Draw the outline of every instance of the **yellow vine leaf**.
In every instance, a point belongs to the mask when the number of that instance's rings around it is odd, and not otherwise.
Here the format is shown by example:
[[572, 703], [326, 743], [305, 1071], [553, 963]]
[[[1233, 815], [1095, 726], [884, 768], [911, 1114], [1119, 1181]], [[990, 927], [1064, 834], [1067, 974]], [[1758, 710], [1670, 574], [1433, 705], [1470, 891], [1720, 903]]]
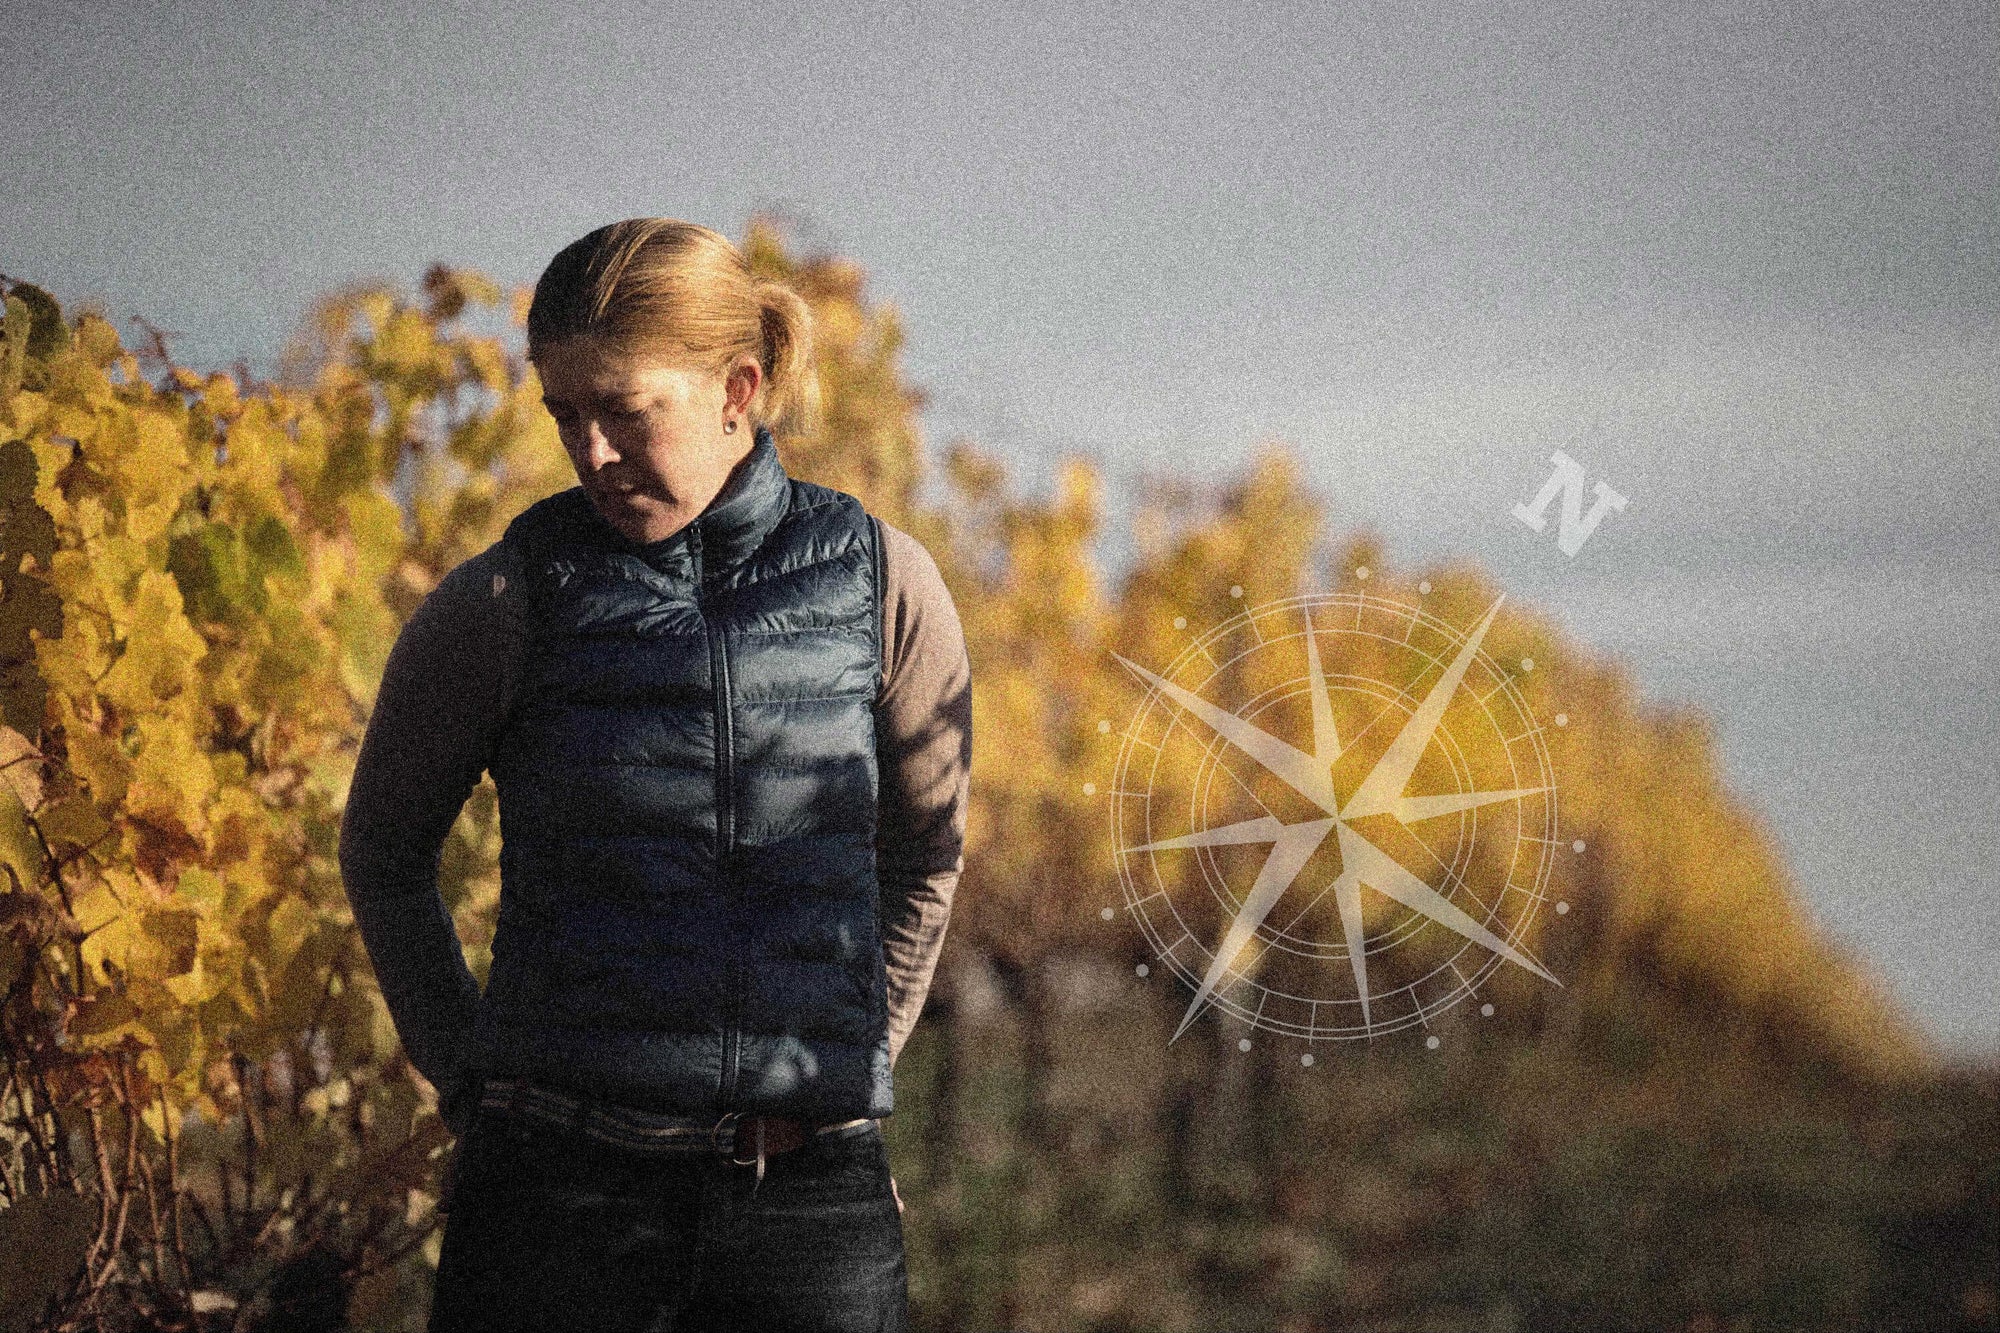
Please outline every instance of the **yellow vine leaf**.
[[152, 708], [179, 695], [194, 679], [193, 667], [207, 651], [207, 643], [184, 618], [181, 592], [172, 575], [162, 570], [150, 569], [141, 572], [131, 606], [124, 652], [98, 687], [103, 696], [123, 708], [135, 711]]
[[207, 831], [206, 811], [215, 789], [213, 766], [184, 721], [160, 715], [142, 715], [134, 721], [140, 744], [133, 761], [131, 785], [125, 798], [128, 811], [153, 823], [198, 837]]

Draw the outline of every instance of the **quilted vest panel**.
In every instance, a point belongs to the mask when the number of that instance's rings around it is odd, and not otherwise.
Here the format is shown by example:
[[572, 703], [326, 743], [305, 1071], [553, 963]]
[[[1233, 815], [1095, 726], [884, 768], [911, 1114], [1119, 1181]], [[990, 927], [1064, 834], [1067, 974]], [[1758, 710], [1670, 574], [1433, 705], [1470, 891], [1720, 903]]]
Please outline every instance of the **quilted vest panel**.
[[516, 705], [491, 768], [499, 794], [502, 837], [500, 914], [469, 1061], [487, 1072], [638, 1086], [661, 1104], [692, 1115], [739, 1109], [830, 1121], [892, 1112], [875, 845], [879, 785], [872, 716], [882, 672], [880, 532], [855, 496], [787, 476], [762, 427], [749, 454], [702, 516], [661, 542], [633, 544], [599, 515], [580, 486], [540, 501], [516, 518], [502, 540], [518, 545], [533, 629]]

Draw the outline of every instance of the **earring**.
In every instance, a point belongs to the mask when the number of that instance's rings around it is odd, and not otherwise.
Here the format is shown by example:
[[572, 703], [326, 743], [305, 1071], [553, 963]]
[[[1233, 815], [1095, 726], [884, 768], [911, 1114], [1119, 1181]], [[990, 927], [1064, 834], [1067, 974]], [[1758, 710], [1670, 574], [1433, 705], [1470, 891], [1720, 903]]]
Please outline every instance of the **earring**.
[[725, 422], [723, 428], [726, 433], [732, 433], [736, 430], [737, 422], [732, 419]]

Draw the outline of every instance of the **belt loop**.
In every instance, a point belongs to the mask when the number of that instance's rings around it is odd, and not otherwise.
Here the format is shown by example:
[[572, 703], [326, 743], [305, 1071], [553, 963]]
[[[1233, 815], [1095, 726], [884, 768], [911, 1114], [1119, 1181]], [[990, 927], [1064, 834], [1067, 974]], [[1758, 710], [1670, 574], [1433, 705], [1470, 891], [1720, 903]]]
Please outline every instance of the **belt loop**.
[[759, 1114], [756, 1118], [756, 1174], [750, 1194], [754, 1195], [765, 1174], [765, 1127], [766, 1117]]

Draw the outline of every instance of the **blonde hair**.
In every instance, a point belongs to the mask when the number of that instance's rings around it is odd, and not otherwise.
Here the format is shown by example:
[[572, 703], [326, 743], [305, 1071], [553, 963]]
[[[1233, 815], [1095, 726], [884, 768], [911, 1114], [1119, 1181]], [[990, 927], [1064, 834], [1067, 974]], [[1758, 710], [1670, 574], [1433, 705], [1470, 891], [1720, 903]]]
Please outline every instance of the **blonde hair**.
[[742, 354], [756, 358], [765, 377], [746, 412], [752, 422], [788, 432], [811, 433], [817, 426], [820, 387], [813, 365], [812, 318], [805, 300], [783, 282], [756, 278], [743, 254], [723, 235], [700, 225], [664, 218], [634, 218], [603, 226], [563, 248], [551, 261], [536, 284], [526, 321], [529, 358], [560, 342], [581, 336], [599, 340], [623, 355], [664, 352], [717, 374]]

